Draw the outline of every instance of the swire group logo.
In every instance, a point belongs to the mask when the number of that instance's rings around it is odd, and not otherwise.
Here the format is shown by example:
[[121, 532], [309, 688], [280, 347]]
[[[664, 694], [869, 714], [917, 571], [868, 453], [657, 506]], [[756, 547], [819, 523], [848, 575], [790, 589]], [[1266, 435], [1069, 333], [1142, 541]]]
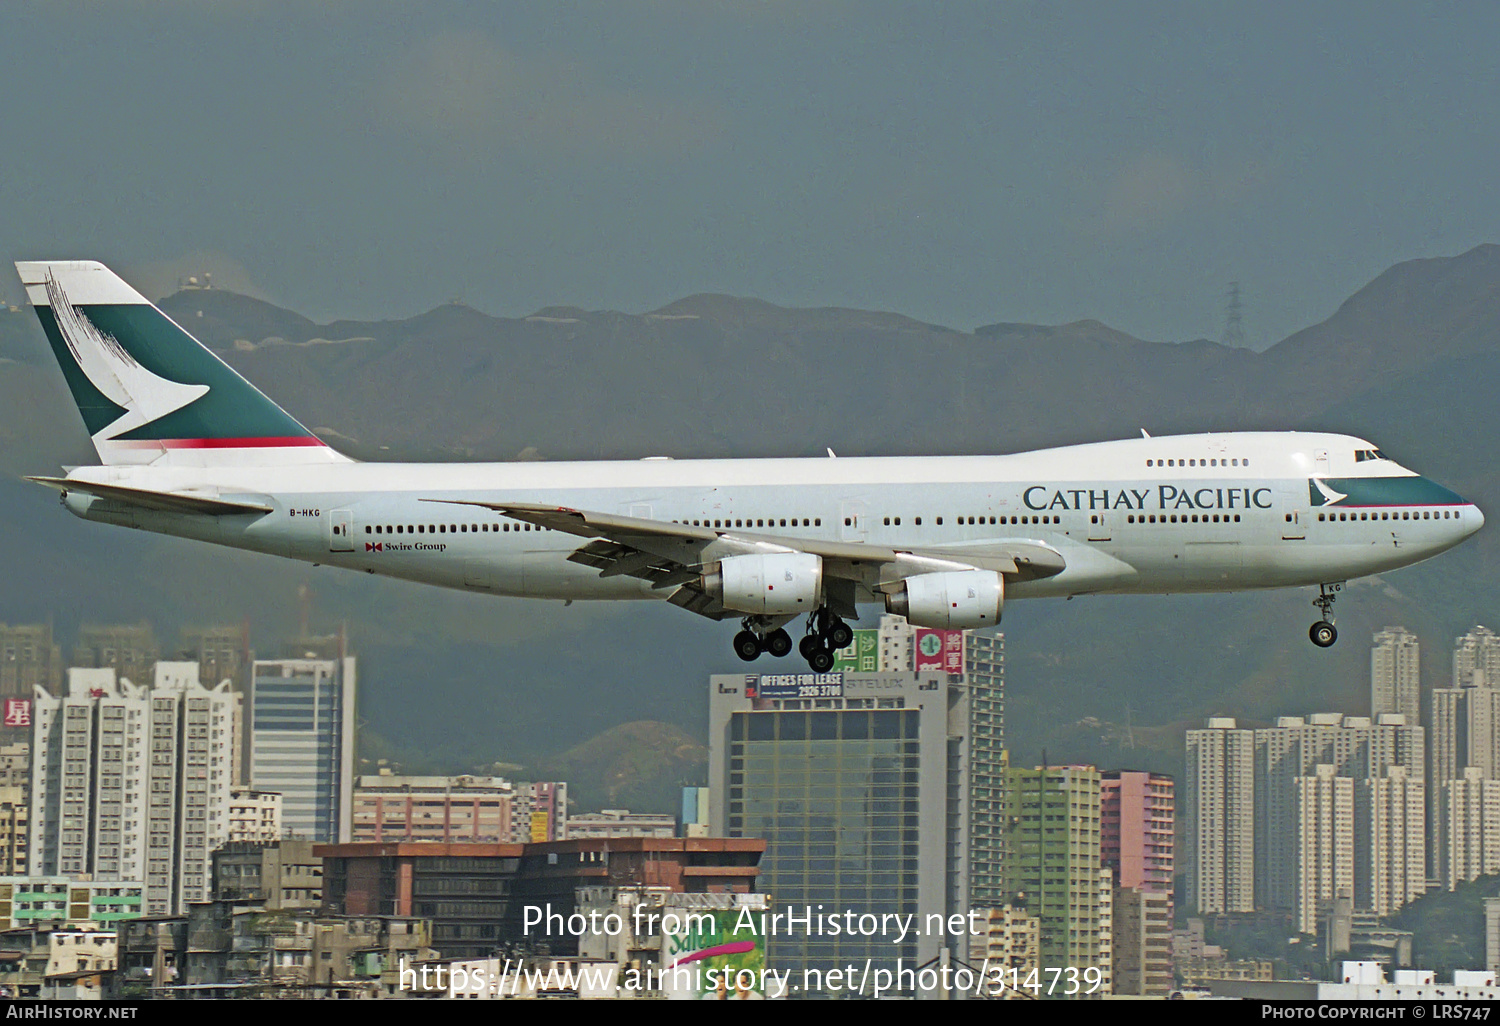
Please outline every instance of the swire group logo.
[[371, 543], [367, 542], [365, 545], [365, 552], [383, 552], [383, 543]]

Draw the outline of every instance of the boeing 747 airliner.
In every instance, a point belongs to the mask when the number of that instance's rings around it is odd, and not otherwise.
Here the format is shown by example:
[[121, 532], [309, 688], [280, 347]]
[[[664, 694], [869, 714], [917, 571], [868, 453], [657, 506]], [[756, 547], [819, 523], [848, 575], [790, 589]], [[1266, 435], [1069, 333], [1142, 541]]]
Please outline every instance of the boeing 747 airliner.
[[821, 673], [850, 641], [859, 603], [876, 603], [922, 627], [981, 628], [998, 624], [1006, 598], [1321, 586], [1310, 640], [1326, 648], [1337, 639], [1331, 605], [1345, 581], [1422, 561], [1460, 543], [1484, 524], [1478, 507], [1397, 463], [1368, 440], [1323, 433], [1232, 433], [1129, 439], [1001, 456], [718, 460], [468, 464], [383, 464], [352, 461], [316, 437], [101, 263], [20, 262], [16, 266], [103, 464], [30, 479], [57, 489], [71, 513], [92, 520], [458, 589], [548, 599], [661, 599], [710, 619], [740, 621], [733, 648], [745, 660], [791, 652], [790, 622], [806, 622], [800, 653]]

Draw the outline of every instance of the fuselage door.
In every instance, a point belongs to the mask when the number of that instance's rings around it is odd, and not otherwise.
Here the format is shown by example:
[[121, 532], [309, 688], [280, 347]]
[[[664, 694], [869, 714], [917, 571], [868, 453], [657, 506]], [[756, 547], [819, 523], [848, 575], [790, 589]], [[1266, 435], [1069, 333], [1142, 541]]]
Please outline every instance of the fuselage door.
[[863, 542], [867, 541], [866, 504], [861, 500], [848, 500], [841, 503], [840, 540], [847, 542]]
[[1111, 541], [1111, 533], [1108, 523], [1108, 512], [1104, 510], [1089, 513], [1088, 540], [1092, 542]]
[[1283, 540], [1305, 540], [1306, 535], [1305, 520], [1309, 514], [1305, 511], [1295, 509], [1284, 515], [1283, 532]]
[[334, 552], [343, 551], [353, 551], [353, 541], [352, 512], [348, 510], [331, 510], [329, 514], [329, 550]]

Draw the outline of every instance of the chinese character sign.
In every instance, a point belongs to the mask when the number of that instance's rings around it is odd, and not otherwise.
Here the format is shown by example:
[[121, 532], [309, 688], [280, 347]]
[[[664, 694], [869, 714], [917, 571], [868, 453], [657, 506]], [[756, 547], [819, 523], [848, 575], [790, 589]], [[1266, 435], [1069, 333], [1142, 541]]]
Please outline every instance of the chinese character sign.
[[943, 669], [950, 674], [963, 674], [965, 649], [964, 632], [960, 630], [943, 631]]
[[7, 727], [29, 727], [31, 723], [31, 703], [30, 699], [12, 698], [5, 699], [3, 725]]
[[833, 671], [851, 673], [874, 673], [880, 671], [879, 630], [854, 630], [854, 638], [850, 645], [836, 653], [836, 660]]
[[964, 632], [960, 630], [942, 630], [918, 628], [915, 637], [914, 669], [918, 672], [933, 671], [961, 675], [964, 671]]

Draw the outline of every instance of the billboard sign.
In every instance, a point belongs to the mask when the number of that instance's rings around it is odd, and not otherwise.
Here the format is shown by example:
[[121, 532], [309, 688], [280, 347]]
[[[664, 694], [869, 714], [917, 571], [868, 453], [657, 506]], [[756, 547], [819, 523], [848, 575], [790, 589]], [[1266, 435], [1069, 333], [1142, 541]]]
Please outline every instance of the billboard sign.
[[711, 909], [684, 907], [671, 909], [663, 917], [662, 950], [662, 990], [670, 1000], [759, 1000], [767, 998], [764, 942], [748, 916], [737, 909]]
[[853, 673], [875, 673], [880, 671], [879, 631], [874, 629], [862, 629], [853, 631], [854, 639], [849, 646], [835, 653], [834, 671]]
[[31, 723], [31, 700], [20, 698], [6, 698], [4, 704], [3, 726], [8, 727], [29, 727]]
[[821, 673], [761, 675], [746, 685], [746, 696], [752, 698], [775, 699], [843, 697], [843, 674], [839, 672]]
[[944, 630], [917, 628], [915, 638], [914, 669], [918, 672], [942, 672], [950, 674], [961, 674], [965, 672], [964, 655], [965, 651], [964, 638], [965, 632], [961, 630]]

